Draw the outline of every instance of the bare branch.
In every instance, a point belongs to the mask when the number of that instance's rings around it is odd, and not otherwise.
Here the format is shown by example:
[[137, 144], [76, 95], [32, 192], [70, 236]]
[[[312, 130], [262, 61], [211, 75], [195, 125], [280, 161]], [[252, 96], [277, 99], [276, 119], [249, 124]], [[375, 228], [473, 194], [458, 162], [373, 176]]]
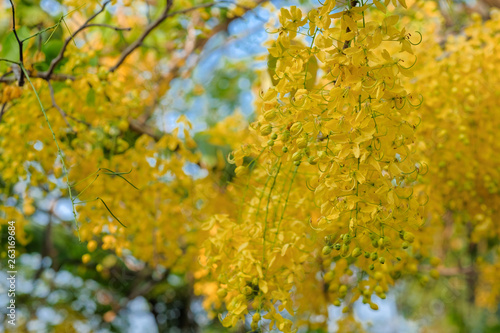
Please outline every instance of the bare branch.
[[90, 127], [90, 124], [86, 122], [76, 118], [68, 114], [56, 103], [55, 98], [54, 90], [52, 85], [49, 80], [47, 81], [49, 89], [52, 102], [52, 106], [57, 109], [63, 118], [68, 127], [70, 127], [72, 131], [76, 132], [72, 127], [67, 118], [69, 118], [75, 121], [86, 125]]
[[72, 131], [75, 131], [74, 130], [70, 124], [67, 119], [67, 115], [65, 111], [61, 109], [57, 103], [56, 103], [54, 94], [54, 90], [50, 81], [47, 81], [49, 89], [52, 102], [52, 106], [57, 109], [63, 118], [68, 127], [71, 128]]
[[7, 101], [6, 103], [5, 101], [5, 104], [4, 102], [0, 111], [0, 123], [6, 110]]
[[[9, 0], [11, 5], [12, 11], [12, 30], [18, 43], [19, 47], [19, 61], [22, 66], [23, 64], [23, 43], [20, 39], [17, 33], [15, 26], [16, 26], [15, 15], [15, 8], [13, 3], [12, 0]], [[18, 82], [19, 87], [24, 85], [24, 74], [21, 70]]]
[[[77, 78], [75, 76], [64, 74], [53, 73], [50, 77], [50, 80], [55, 81], [64, 81], [69, 79], [69, 80], [73, 81]], [[15, 82], [17, 78], [13, 77], [11, 77], [7, 76], [14, 73], [12, 72], [8, 72], [3, 75], [0, 79], [0, 83], [6, 83]], [[47, 72], [39, 72], [31, 73], [29, 70], [28, 72], [31, 78], [39, 78], [46, 79], [47, 75]]]
[[106, 6], [111, 2], [107, 1], [102, 5], [101, 9], [85, 21], [85, 23], [76, 30], [71, 36], [66, 39], [61, 50], [57, 56], [57, 57], [52, 60], [49, 68], [44, 79], [48, 80], [50, 79], [55, 68], [63, 58], [66, 50], [69, 44], [79, 32], [89, 27], [89, 23], [101, 13], [105, 10]]
[[149, 34], [165, 20], [168, 16], [168, 14], [173, 4], [173, 0], [168, 0], [165, 8], [161, 15], [157, 19], [147, 26], [145, 30], [140, 37], [127, 47], [122, 53], [119, 59], [115, 65], [108, 71], [114, 72], [125, 60], [135, 49], [141, 46], [143, 42]]
[[85, 27], [89, 28], [92, 27], [99, 27], [108, 28], [112, 29], [116, 31], [130, 31], [133, 29], [129, 27], [123, 27], [125, 28], [119, 27], [118, 27], [106, 24], [89, 24]]
[[[219, 5], [227, 1], [222, 1], [202, 4], [185, 9], [169, 13], [173, 4], [173, 0], [167, 0], [167, 4], [166, 7], [160, 16], [154, 21], [147, 26], [145, 30], [138, 39], [128, 46], [122, 53], [116, 64], [110, 68], [109, 72], [114, 72], [117, 68], [121, 66], [127, 57], [136, 49], [141, 46], [148, 35], [164, 21], [168, 18], [181, 14], [183, 14], [199, 9]], [[256, 6], [264, 2], [269, 0], [256, 0]], [[240, 6], [247, 11], [251, 10], [252, 8], [245, 7]], [[236, 17], [229, 20], [229, 22], [236, 18]]]

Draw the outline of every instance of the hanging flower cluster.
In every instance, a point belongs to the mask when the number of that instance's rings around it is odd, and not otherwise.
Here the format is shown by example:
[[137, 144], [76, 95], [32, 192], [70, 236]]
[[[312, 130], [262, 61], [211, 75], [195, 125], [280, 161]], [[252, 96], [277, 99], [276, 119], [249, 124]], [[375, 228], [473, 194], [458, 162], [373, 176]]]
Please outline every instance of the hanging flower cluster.
[[424, 159], [433, 163], [428, 175], [422, 179], [427, 183], [430, 199], [427, 208], [433, 219], [435, 240], [429, 244], [446, 259], [445, 254], [454, 253], [458, 261], [448, 263], [460, 267], [467, 267], [468, 272], [459, 270], [457, 274], [467, 274], [478, 277], [469, 280], [469, 289], [476, 296], [471, 297], [478, 306], [496, 309], [500, 298], [500, 288], [493, 281], [498, 278], [498, 267], [500, 227], [497, 221], [500, 217], [500, 169], [498, 131], [500, 127], [500, 114], [498, 109], [499, 81], [500, 76], [498, 71], [500, 34], [500, 14], [494, 11], [490, 20], [483, 22], [479, 15], [475, 15], [470, 25], [464, 29], [464, 35], [450, 36], [444, 45], [439, 45], [432, 37], [425, 41], [425, 52], [419, 52], [418, 57], [426, 64], [425, 69], [418, 68], [417, 80], [411, 85], [424, 92], [424, 102], [419, 112], [424, 120], [421, 129], [423, 141], [420, 145], [419, 153]]
[[[296, 7], [281, 10], [277, 41], [269, 48], [272, 79], [276, 85], [260, 95], [258, 120], [251, 125], [254, 135], [229, 157], [237, 165], [233, 196], [242, 203], [234, 216], [216, 216], [204, 226], [213, 235], [206, 243], [206, 251], [203, 258], [210, 276], [219, 282], [218, 294], [229, 312], [221, 319], [225, 326], [233, 326], [248, 313], [253, 313], [252, 330], [264, 323], [285, 332], [293, 330], [290, 315], [311, 327], [325, 325], [326, 316], [300, 319], [300, 313], [327, 315], [327, 305], [346, 303], [345, 312], [350, 312], [349, 304], [360, 298], [374, 309], [378, 308], [371, 298], [374, 293], [383, 299], [389, 285], [406, 272], [415, 274], [420, 257], [417, 234], [422, 223], [422, 206], [427, 199], [415, 186], [418, 177], [427, 171], [427, 166], [414, 161], [414, 132], [419, 123], [411, 113], [421, 102], [421, 98], [405, 90], [402, 78], [412, 75], [411, 65], [416, 61], [412, 47], [420, 40], [398, 25], [399, 16], [386, 14], [381, 20], [370, 21], [370, 7], [376, 7], [385, 13], [390, 1], [367, 3], [355, 1], [345, 2], [326, 1], [305, 15]], [[313, 82], [318, 74], [315, 63], [319, 63], [319, 82]]]

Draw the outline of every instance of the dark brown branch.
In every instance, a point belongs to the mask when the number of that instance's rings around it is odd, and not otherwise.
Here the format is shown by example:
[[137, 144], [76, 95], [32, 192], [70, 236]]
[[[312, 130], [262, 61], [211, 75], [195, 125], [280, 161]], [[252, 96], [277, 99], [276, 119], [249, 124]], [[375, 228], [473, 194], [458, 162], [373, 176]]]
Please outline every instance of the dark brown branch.
[[[347, 40], [344, 42], [343, 49], [347, 49], [350, 46], [351, 40]], [[358, 1], [356, 0], [354, 0], [350, 2], [350, 4], [351, 8], [356, 7], [358, 3]], [[346, 33], [349, 33], [351, 30], [348, 26], [346, 29]]]
[[89, 27], [89, 23], [101, 13], [105, 10], [106, 6], [111, 2], [107, 1], [102, 5], [101, 9], [85, 21], [85, 23], [81, 26], [69, 37], [65, 41], [62, 48], [57, 57], [52, 60], [48, 70], [44, 79], [48, 80], [50, 79], [55, 68], [63, 58], [65, 52], [67, 48], [70, 43], [78, 33], [85, 29]]
[[68, 127], [71, 128], [72, 131], [75, 131], [74, 130], [70, 124], [67, 119], [67, 115], [65, 111], [56, 103], [54, 94], [54, 90], [50, 82], [51, 81], [47, 81], [49, 89], [52, 102], [52, 106], [57, 109], [63, 118]]
[[128, 46], [122, 53], [119, 59], [115, 65], [109, 69], [110, 72], [114, 72], [125, 60], [134, 50], [141, 46], [144, 41], [148, 35], [166, 19], [171, 8], [173, 4], [173, 0], [167, 0], [166, 6], [164, 10], [161, 15], [157, 19], [147, 26], [144, 32], [140, 35], [138, 39]]
[[6, 103], [5, 101], [5, 104], [4, 102], [0, 111], [0, 121], [1, 123], [4, 114], [6, 110], [7, 101]]
[[[205, 8], [225, 3], [225, 1], [214, 2], [210, 3], [202, 4], [185, 9], [169, 13], [173, 4], [173, 0], [167, 0], [167, 4], [166, 7], [160, 16], [154, 21], [147, 26], [145, 30], [138, 39], [128, 46], [122, 53], [116, 64], [110, 68], [109, 72], [114, 72], [117, 68], [121, 66], [128, 56], [136, 49], [141, 46], [148, 35], [164, 21], [168, 18], [181, 14], [184, 14], [198, 9]], [[256, 0], [256, 6], [264, 2], [269, 0]], [[236, 6], [240, 6], [248, 11], [253, 8], [244, 7], [235, 3]]]
[[[18, 43], [19, 49], [19, 61], [22, 67], [23, 65], [24, 67], [23, 58], [23, 43], [20, 39], [18, 35], [15, 26], [16, 28], [15, 12], [15, 8], [13, 3], [12, 0], [9, 0], [11, 5], [12, 11], [12, 30]], [[19, 78], [18, 83], [19, 87], [24, 85], [24, 74], [21, 69]]]
[[129, 27], [121, 28], [123, 27], [118, 27], [106, 24], [89, 24], [88, 23], [87, 28], [94, 27], [99, 27], [108, 28], [112, 29], [116, 31], [130, 31], [133, 29]]
[[[53, 73], [50, 78], [50, 80], [55, 81], [62, 81], [69, 80], [73, 81], [77, 78], [75, 76], [64, 74]], [[0, 83], [8, 83], [16, 81], [17, 80], [13, 77], [6, 76], [14, 73], [10, 72], [10, 73], [6, 73], [4, 76], [0, 77]], [[31, 78], [39, 78], [46, 79], [47, 73], [48, 72], [41, 72], [31, 73], [31, 72], [27, 70]]]

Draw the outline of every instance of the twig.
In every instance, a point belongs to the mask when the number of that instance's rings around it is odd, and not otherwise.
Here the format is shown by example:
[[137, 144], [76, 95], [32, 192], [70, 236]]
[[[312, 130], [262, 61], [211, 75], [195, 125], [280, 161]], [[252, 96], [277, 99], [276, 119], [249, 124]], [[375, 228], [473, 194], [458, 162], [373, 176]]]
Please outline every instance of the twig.
[[[121, 66], [127, 57], [136, 49], [142, 45], [147, 36], [165, 20], [170, 17], [177, 16], [175, 15], [183, 14], [199, 9], [219, 5], [227, 1], [222, 1], [203, 4], [198, 5], [185, 9], [169, 13], [173, 4], [173, 0], [168, 0], [165, 8], [161, 15], [154, 21], [147, 26], [145, 30], [138, 39], [128, 46], [122, 53], [116, 64], [110, 68], [109, 72], [114, 72], [117, 68]], [[269, 0], [257, 0], [255, 4], [257, 6], [262, 3]], [[249, 11], [254, 8], [239, 6], [247, 10], [245, 11]], [[240, 17], [236, 17], [229, 20], [229, 22], [236, 18]]]
[[168, 14], [173, 4], [173, 0], [167, 0], [166, 6], [164, 10], [161, 15], [157, 19], [147, 26], [144, 32], [140, 36], [140, 37], [127, 47], [122, 53], [119, 59], [115, 65], [109, 69], [110, 72], [114, 72], [125, 60], [134, 50], [141, 46], [143, 42], [149, 34], [165, 20], [168, 16]]
[[130, 31], [133, 29], [129, 27], [123, 27], [125, 28], [110, 25], [106, 24], [89, 24], [85, 27], [89, 28], [92, 27], [99, 27], [108, 28], [112, 29], [116, 31]]
[[41, 110], [43, 114], [48, 127], [52, 135], [53, 141], [55, 142], [57, 149], [57, 153], [61, 161], [63, 173], [66, 178], [66, 183], [68, 188], [68, 192], [70, 200], [71, 200], [75, 226], [77, 230], [78, 238], [81, 241], [77, 219], [77, 215], [75, 206], [75, 202], [73, 197], [70, 183], [69, 178], [69, 171], [67, 167], [64, 159], [64, 155], [61, 149], [55, 133], [49, 121], [48, 116], [39, 96], [26, 70], [22, 64], [20, 66], [22, 70], [26, 76], [29, 83], [35, 95]]
[[68, 127], [71, 128], [72, 131], [75, 132], [71, 125], [70, 124], [67, 119], [67, 115], [65, 111], [56, 103], [54, 94], [54, 90], [50, 81], [47, 81], [49, 89], [52, 102], [52, 106], [57, 109], [63, 118]]
[[[19, 46], [19, 61], [21, 65], [22, 67], [23, 65], [23, 43], [18, 36], [15, 26], [16, 26], [15, 13], [15, 8], [13, 3], [12, 0], [9, 0], [11, 5], [12, 11], [12, 25], [13, 23], [12, 29]], [[20, 76], [18, 82], [19, 87], [24, 85], [24, 75], [22, 71], [20, 71]]]
[[[75, 76], [64, 74], [53, 73], [50, 77], [50, 80], [55, 81], [64, 81], [69, 79], [69, 80], [73, 81], [77, 78]], [[13, 72], [8, 72], [3, 75], [0, 79], [0, 83], [8, 83], [16, 81], [17, 80], [13, 77], [9, 77], [8, 75], [13, 74]], [[27, 71], [31, 78], [41, 78], [46, 79], [47, 75], [47, 72], [39, 72], [31, 73], [31, 71]]]
[[69, 37], [65, 41], [62, 48], [56, 58], [52, 60], [44, 78], [45, 80], [49, 80], [51, 77], [55, 68], [63, 58], [66, 50], [69, 44], [79, 32], [89, 27], [89, 23], [96, 17], [105, 10], [106, 6], [111, 2], [107, 1], [102, 5], [101, 9], [85, 21], [85, 23], [81, 26]]
[[5, 101], [5, 104], [4, 102], [0, 111], [0, 121], [1, 123], [4, 114], [6, 110], [7, 101], [6, 103]]

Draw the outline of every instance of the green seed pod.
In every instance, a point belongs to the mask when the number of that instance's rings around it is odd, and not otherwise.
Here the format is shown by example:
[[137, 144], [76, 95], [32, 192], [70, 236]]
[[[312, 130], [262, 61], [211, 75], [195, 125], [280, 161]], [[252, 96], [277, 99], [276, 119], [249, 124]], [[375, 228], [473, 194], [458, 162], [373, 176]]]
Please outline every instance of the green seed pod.
[[271, 136], [272, 141], [273, 140], [276, 140], [278, 137], [277, 133], [273, 133]]
[[373, 252], [370, 257], [372, 260], [373, 261], [377, 260], [378, 256], [377, 252]]
[[334, 246], [335, 250], [337, 250], [337, 251], [341, 249], [341, 244], [340, 243], [336, 243]]
[[385, 258], [384, 257], [380, 257], [379, 260], [380, 263], [383, 264], [385, 263]]
[[289, 152], [288, 151], [288, 147], [284, 146], [282, 148], [282, 152], [285, 153]]
[[409, 243], [405, 241], [405, 242], [402, 243], [402, 247], [403, 249], [407, 249], [409, 247]]

